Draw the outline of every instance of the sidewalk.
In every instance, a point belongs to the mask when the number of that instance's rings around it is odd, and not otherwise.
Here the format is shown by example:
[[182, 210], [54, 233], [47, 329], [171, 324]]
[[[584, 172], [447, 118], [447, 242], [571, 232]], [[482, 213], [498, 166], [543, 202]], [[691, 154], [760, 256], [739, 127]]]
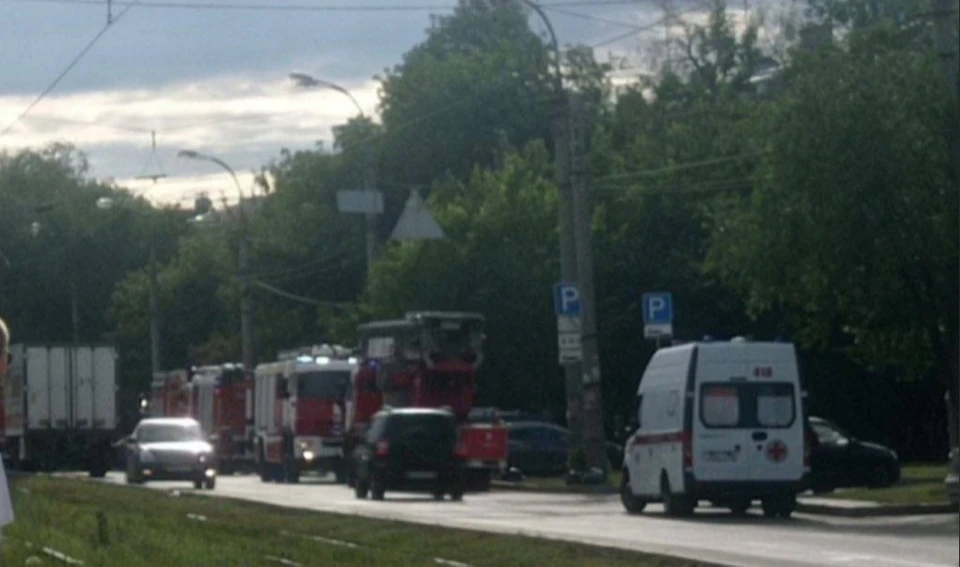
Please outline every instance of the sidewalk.
[[835, 498], [811, 497], [800, 496], [798, 500], [796, 512], [802, 513], [856, 518], [861, 517], [938, 514], [958, 513], [958, 506], [947, 502], [935, 504], [900, 504], [890, 505], [873, 502]]
[[[943, 503], [933, 504], [904, 504], [890, 505], [850, 499], [799, 496], [796, 512], [800, 513], [854, 518], [869, 517], [940, 514], [957, 513], [960, 509], [956, 504]], [[550, 494], [603, 495], [614, 495], [618, 493], [618, 488], [611, 486], [539, 486], [521, 482], [515, 483], [500, 481], [492, 481], [492, 489], [497, 490]]]

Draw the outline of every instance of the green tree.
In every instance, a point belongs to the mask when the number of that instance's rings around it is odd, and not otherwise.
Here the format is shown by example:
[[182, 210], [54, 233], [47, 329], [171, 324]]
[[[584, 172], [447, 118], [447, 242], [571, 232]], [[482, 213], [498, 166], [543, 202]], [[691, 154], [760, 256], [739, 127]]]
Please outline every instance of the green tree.
[[557, 363], [550, 289], [557, 275], [556, 189], [549, 180], [552, 174], [551, 161], [543, 143], [533, 143], [521, 152], [509, 151], [502, 158], [503, 167], [497, 170], [475, 169], [468, 182], [449, 181], [436, 186], [428, 203], [448, 236], [447, 241], [408, 243], [393, 246], [375, 269], [360, 310], [360, 319], [396, 317], [409, 310], [426, 309], [477, 310], [487, 317], [488, 351], [492, 354], [482, 367], [481, 403], [510, 407], [563, 407], [562, 381]]
[[843, 348], [871, 367], [895, 366], [906, 377], [939, 376], [943, 385], [955, 391], [958, 353], [958, 196], [943, 123], [956, 123], [956, 113], [940, 78], [934, 53], [922, 49], [900, 29], [888, 23], [851, 33], [846, 43], [798, 58], [785, 74], [786, 92], [765, 107], [755, 137], [766, 141], [769, 152], [758, 169], [753, 194], [729, 201], [714, 213], [710, 265], [726, 281], [747, 295], [752, 314], [775, 308], [788, 309], [805, 345]]
[[548, 137], [550, 96], [549, 59], [544, 44], [530, 29], [525, 9], [515, 0], [462, 0], [452, 15], [434, 17], [425, 41], [404, 55], [402, 63], [387, 71], [382, 81], [381, 108], [387, 142], [384, 147], [385, 168], [396, 182], [427, 185], [448, 172], [457, 177], [469, 174], [474, 166], [490, 165], [503, 135], [513, 146]]

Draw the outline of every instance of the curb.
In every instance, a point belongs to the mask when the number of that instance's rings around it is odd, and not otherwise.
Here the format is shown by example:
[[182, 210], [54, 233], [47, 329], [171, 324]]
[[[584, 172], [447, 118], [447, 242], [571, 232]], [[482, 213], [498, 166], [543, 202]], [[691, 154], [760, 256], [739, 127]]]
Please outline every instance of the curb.
[[947, 503], [931, 504], [912, 504], [846, 507], [798, 502], [795, 511], [801, 513], [852, 518], [881, 517], [890, 516], [931, 515], [957, 513], [960, 509], [960, 505]]
[[491, 481], [491, 489], [497, 490], [549, 494], [595, 495], [613, 495], [618, 494], [618, 490], [611, 486], [581, 486], [559, 487], [539, 487], [515, 483], [511, 483], [499, 481]]
[[[839, 517], [858, 518], [894, 516], [927, 515], [947, 514], [960, 512], [960, 505], [947, 503], [931, 504], [913, 504], [846, 507], [804, 503], [802, 501], [797, 503], [795, 511], [799, 513]], [[491, 488], [495, 490], [549, 494], [586, 495], [618, 495], [617, 489], [610, 486], [586, 487], [541, 487], [498, 481], [492, 481]]]

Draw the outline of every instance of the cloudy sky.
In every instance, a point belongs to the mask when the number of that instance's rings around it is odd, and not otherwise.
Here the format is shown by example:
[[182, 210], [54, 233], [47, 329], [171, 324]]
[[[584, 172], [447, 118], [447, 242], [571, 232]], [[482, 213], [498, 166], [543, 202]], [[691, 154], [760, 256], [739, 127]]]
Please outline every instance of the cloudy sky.
[[[216, 154], [237, 169], [245, 189], [249, 188], [250, 172], [278, 155], [280, 148], [306, 148], [321, 140], [329, 147], [332, 127], [356, 113], [349, 100], [334, 91], [294, 89], [286, 74], [302, 70], [350, 89], [368, 114], [378, 111], [374, 75], [399, 62], [404, 53], [423, 39], [432, 14], [450, 13], [456, 0], [142, 0], [126, 12], [128, 0], [114, 0], [113, 15], [124, 14], [47, 96], [18, 121], [18, 117], [104, 27], [107, 19], [107, 0], [0, 0], [0, 149], [36, 147], [56, 141], [72, 141], [88, 154], [96, 178], [111, 178], [159, 202], [188, 204], [198, 192], [235, 194], [229, 179], [212, 164], [179, 160], [174, 154], [183, 147]], [[633, 27], [649, 26], [662, 16], [655, 0], [633, 2], [545, 0], [561, 42], [599, 45], [597, 57], [625, 56], [636, 65], [638, 48], [663, 37], [663, 27], [639, 33]], [[135, 177], [158, 172], [169, 176], [155, 184]], [[157, 134], [157, 155], [151, 151], [151, 133]], [[532, 16], [531, 25], [540, 32], [542, 25]]]

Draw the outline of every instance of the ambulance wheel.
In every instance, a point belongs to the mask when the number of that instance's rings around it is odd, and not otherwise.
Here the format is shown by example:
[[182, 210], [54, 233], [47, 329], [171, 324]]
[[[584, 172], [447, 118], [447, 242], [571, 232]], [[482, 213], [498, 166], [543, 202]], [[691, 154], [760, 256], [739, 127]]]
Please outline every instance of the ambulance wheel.
[[661, 497], [664, 507], [666, 515], [674, 517], [686, 516], [692, 514], [694, 507], [694, 503], [690, 500], [681, 495], [675, 494], [672, 490], [669, 480], [664, 472], [661, 481]]
[[629, 474], [627, 470], [624, 470], [621, 477], [620, 490], [620, 497], [623, 505], [628, 514], [639, 514], [643, 512], [646, 506], [646, 501], [638, 497], [633, 494], [629, 483]]
[[733, 515], [738, 516], [745, 516], [751, 505], [751, 501], [747, 499], [744, 499], [731, 502], [728, 507]]
[[768, 518], [781, 517], [785, 519], [789, 519], [796, 508], [796, 498], [793, 494], [788, 496], [782, 496], [766, 498], [762, 502], [763, 515]]
[[791, 494], [782, 498], [778, 511], [778, 515], [782, 518], [787, 519], [791, 518], [791, 517], [796, 508], [796, 496]]

